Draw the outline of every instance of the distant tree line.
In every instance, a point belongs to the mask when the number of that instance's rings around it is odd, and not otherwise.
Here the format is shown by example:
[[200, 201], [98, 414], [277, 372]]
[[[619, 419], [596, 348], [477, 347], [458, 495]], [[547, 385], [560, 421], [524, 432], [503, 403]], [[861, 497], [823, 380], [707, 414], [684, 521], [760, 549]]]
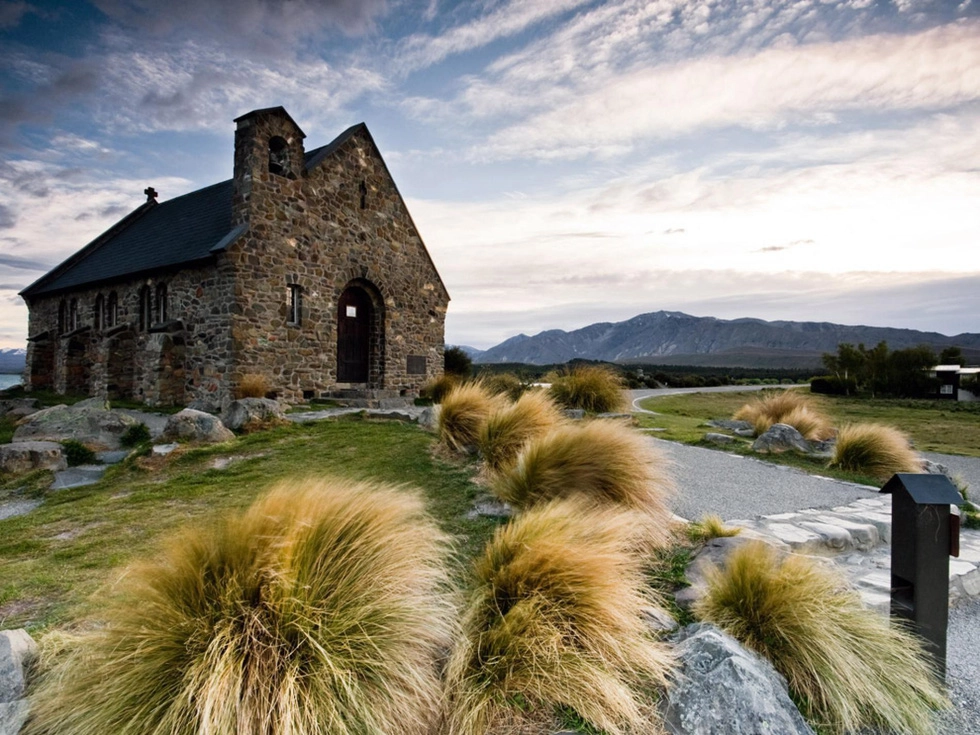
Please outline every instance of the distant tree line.
[[931, 396], [937, 392], [937, 380], [930, 376], [930, 369], [938, 364], [962, 364], [962, 353], [959, 347], [945, 348], [938, 357], [931, 347], [925, 345], [890, 351], [886, 342], [882, 341], [872, 348], [868, 348], [863, 344], [840, 343], [836, 353], [825, 353], [822, 357], [823, 366], [830, 374], [811, 380], [811, 390], [815, 393], [919, 398]]

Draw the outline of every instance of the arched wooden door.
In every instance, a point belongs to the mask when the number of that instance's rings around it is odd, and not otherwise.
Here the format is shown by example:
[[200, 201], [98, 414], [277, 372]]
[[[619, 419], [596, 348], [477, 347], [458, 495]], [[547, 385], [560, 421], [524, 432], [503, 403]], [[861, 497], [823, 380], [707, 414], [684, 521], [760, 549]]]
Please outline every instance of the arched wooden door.
[[372, 332], [374, 320], [372, 299], [365, 290], [357, 286], [349, 286], [341, 295], [339, 300], [338, 321], [337, 382], [342, 383], [365, 383], [369, 381]]

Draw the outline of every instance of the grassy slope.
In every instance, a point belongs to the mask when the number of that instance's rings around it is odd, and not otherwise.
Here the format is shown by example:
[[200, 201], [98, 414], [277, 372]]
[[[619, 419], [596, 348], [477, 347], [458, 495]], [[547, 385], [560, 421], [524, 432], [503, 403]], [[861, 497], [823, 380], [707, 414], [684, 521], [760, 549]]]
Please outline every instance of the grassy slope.
[[[969, 404], [952, 402], [866, 399], [812, 395], [815, 406], [830, 416], [836, 426], [851, 422], [878, 422], [895, 426], [911, 436], [919, 450], [980, 457], [980, 403]], [[666, 431], [655, 434], [661, 438], [696, 444], [709, 429], [703, 424], [711, 418], [729, 418], [738, 408], [759, 395], [751, 392], [689, 394], [645, 399], [641, 406], [662, 415], [641, 417], [641, 425], [645, 427], [663, 427]]]
[[[226, 509], [247, 507], [266, 487], [284, 476], [332, 474], [416, 485], [425, 491], [434, 515], [446, 530], [460, 538], [461, 558], [471, 558], [490, 536], [495, 523], [488, 519], [469, 520], [464, 516], [481, 489], [470, 481], [473, 468], [446, 463], [433, 456], [434, 438], [417, 427], [394, 422], [374, 422], [355, 418], [282, 428], [242, 437], [227, 445], [189, 451], [177, 457], [131, 461], [110, 470], [99, 484], [73, 490], [43, 493], [44, 504], [28, 515], [0, 521], [0, 627], [42, 628], [89, 615], [92, 595], [117, 576], [128, 561], [151, 552], [162, 535], [190, 521], [203, 523]], [[216, 458], [237, 457], [225, 470], [212, 468]], [[25, 492], [0, 488], [0, 500], [15, 498]]]

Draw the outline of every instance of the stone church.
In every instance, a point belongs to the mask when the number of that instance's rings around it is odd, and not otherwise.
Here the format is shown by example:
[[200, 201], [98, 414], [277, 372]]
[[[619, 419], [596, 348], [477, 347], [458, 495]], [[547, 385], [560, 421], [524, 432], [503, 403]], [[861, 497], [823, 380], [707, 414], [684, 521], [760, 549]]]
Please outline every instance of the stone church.
[[150, 405], [195, 405], [218, 410], [233, 398], [243, 377], [262, 376], [274, 396], [290, 403], [328, 395], [377, 399], [417, 396], [421, 385], [443, 373], [444, 319], [450, 298], [366, 125], [354, 125], [326, 146], [306, 151], [303, 132], [282, 107], [255, 110], [235, 120], [234, 178], [164, 202], [148, 187], [146, 202], [21, 293], [30, 310], [25, 386], [118, 399], [135, 399]]

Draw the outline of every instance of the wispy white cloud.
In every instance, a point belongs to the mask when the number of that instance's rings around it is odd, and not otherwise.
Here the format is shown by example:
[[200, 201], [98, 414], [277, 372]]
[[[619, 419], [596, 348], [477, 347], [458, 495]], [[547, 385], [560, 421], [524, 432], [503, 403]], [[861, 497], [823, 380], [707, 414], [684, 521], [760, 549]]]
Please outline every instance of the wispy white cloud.
[[626, 147], [643, 140], [687, 136], [701, 131], [732, 126], [770, 130], [789, 123], [820, 124], [817, 114], [846, 111], [874, 112], [947, 108], [980, 99], [980, 22], [963, 22], [907, 36], [883, 35], [839, 42], [766, 49], [746, 56], [705, 58], [609, 75], [577, 90], [574, 98], [493, 133], [478, 155], [515, 156], [576, 156]]

